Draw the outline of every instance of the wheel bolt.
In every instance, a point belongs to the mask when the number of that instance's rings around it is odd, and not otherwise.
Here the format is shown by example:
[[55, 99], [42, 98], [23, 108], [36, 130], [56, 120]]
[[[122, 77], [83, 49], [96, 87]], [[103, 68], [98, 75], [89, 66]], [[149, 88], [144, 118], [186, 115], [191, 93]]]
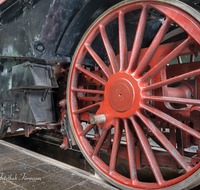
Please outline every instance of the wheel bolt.
[[160, 121], [156, 121], [155, 124], [158, 128], [161, 124], [161, 122]]
[[93, 124], [100, 124], [105, 123], [106, 119], [106, 116], [104, 114], [100, 114], [100, 115], [91, 116], [90, 119], [90, 123]]
[[192, 107], [190, 111], [190, 115], [194, 118], [196, 118], [200, 117], [200, 107], [195, 106], [193, 107]]
[[177, 119], [181, 119], [182, 118], [182, 114], [181, 113], [177, 113], [176, 115]]

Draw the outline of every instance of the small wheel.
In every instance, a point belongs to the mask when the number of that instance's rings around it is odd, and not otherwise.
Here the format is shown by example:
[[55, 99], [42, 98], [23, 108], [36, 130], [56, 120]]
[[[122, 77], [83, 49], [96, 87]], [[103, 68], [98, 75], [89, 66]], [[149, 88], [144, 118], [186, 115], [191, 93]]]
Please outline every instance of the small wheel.
[[7, 132], [8, 126], [6, 121], [4, 120], [0, 120], [0, 139], [3, 139]]
[[[73, 133], [79, 147], [89, 163], [103, 178], [121, 189], [179, 189], [188, 188], [198, 184], [197, 182], [200, 177], [200, 164], [192, 162], [194, 154], [189, 154], [185, 151], [191, 144], [196, 145], [200, 139], [199, 126], [198, 128], [200, 99], [195, 85], [200, 74], [200, 68], [193, 58], [185, 64], [180, 64], [180, 57], [184, 55], [192, 56], [199, 51], [200, 37], [200, 14], [193, 8], [177, 0], [172, 1], [154, 0], [127, 0], [121, 2], [108, 10], [99, 17], [87, 31], [81, 40], [74, 55], [69, 74], [67, 94], [68, 116]], [[145, 170], [147, 166], [150, 170], [153, 177], [151, 182], [140, 177], [140, 172]], [[170, 41], [166, 41], [166, 35], [175, 28], [182, 28], [181, 34], [172, 39], [170, 34]], [[163, 169], [178, 173], [173, 178], [164, 176]], [[171, 64], [177, 57], [179, 61], [175, 65]], [[189, 142], [183, 142], [186, 138]]]

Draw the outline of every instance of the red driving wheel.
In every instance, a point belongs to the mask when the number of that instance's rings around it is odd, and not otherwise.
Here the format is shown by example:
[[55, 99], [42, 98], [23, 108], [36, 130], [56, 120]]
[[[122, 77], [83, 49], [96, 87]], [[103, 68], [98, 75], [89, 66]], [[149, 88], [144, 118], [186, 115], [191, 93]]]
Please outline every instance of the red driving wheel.
[[[200, 177], [199, 163], [192, 164], [192, 155], [185, 154], [186, 143], [182, 142], [185, 137], [193, 138], [196, 143], [200, 138], [199, 129], [191, 126], [191, 121], [185, 119], [188, 113], [193, 113], [195, 118], [193, 123], [198, 122], [198, 107], [200, 103], [198, 96], [192, 95], [193, 91], [197, 91], [196, 87], [192, 88], [191, 81], [196, 81], [200, 72], [200, 67], [196, 66], [191, 68], [179, 63], [171, 65], [171, 61], [180, 56], [198, 54], [198, 44], [200, 44], [200, 14], [193, 8], [177, 0], [172, 1], [156, 0], [127, 0], [121, 2], [108, 10], [99, 17], [86, 32], [79, 44], [74, 55], [68, 80], [67, 100], [69, 121], [76, 140], [79, 147], [90, 164], [103, 178], [118, 187], [124, 189], [180, 189], [192, 187]], [[153, 10], [162, 23], [148, 47], [143, 47], [145, 31], [149, 14]], [[137, 29], [133, 34], [134, 41], [130, 51], [127, 44], [130, 38], [126, 31], [126, 15], [140, 11], [140, 16], [137, 22]], [[106, 26], [117, 20], [118, 26], [118, 34], [116, 38], [118, 53], [114, 50]], [[182, 29], [184, 34], [180, 39], [172, 40], [165, 43], [164, 41], [170, 34], [169, 30], [172, 25]], [[94, 49], [93, 42], [100, 37], [109, 60], [105, 61]], [[150, 182], [138, 178], [140, 171], [147, 166], [150, 168], [155, 181]], [[166, 179], [163, 173], [163, 168], [171, 168], [179, 173], [172, 179]], [[128, 165], [128, 175], [118, 170], [116, 166], [121, 164], [120, 158]], [[95, 61], [95, 65], [86, 65], [88, 55]], [[107, 152], [107, 159], [103, 158], [101, 151]], [[153, 146], [156, 142], [157, 150]], [[174, 141], [173, 136], [177, 137]]]

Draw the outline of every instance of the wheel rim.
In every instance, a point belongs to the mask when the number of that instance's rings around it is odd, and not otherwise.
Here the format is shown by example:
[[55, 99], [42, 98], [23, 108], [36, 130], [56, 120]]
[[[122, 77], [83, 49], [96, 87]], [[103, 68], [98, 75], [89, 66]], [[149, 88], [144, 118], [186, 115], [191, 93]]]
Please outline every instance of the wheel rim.
[[[161, 102], [166, 104], [171, 103], [196, 105], [200, 104], [199, 100], [168, 96], [164, 93], [166, 86], [190, 77], [198, 76], [200, 72], [198, 69], [192, 72], [188, 72], [178, 77], [168, 79], [162, 75], [167, 64], [174, 58], [184, 51], [193, 43], [200, 42], [200, 38], [198, 35], [200, 28], [199, 23], [193, 18], [181, 10], [171, 5], [157, 1], [140, 1], [124, 3], [115, 7], [105, 14], [87, 31], [78, 48], [71, 67], [71, 71], [68, 83], [68, 112], [78, 144], [89, 162], [102, 174], [123, 187], [128, 187], [140, 189], [145, 188], [163, 188], [172, 186], [186, 179], [199, 169], [199, 164], [195, 166], [190, 166], [183, 157], [173, 145], [155, 125], [149, 117], [145, 115], [144, 110], [186, 132], [196, 138], [200, 139], [200, 133], [160, 110], [150, 104], [150, 102]], [[168, 181], [164, 180], [159, 168], [159, 165], [151, 148], [148, 141], [146, 132], [140, 122], [152, 133], [182, 168], [184, 169], [185, 173], [179, 177]], [[160, 43], [171, 25], [174, 21], [187, 32], [188, 37], [180, 42], [177, 42], [176, 46], [172, 48], [162, 60], [156, 60], [154, 54], [159, 53], [161, 48]], [[165, 14], [165, 19], [150, 46], [142, 53], [141, 49], [148, 13], [151, 8], [157, 9], [160, 13]], [[138, 181], [137, 176], [137, 169], [135, 157], [136, 152], [135, 149], [134, 135], [136, 135], [145, 154], [156, 180], [156, 183], [150, 183]], [[124, 15], [129, 12], [137, 9], [141, 9], [141, 13], [133, 46], [131, 53], [127, 50], [126, 27], [125, 29]], [[124, 176], [115, 171], [116, 164], [119, 153], [120, 141], [122, 137], [123, 129], [124, 131], [127, 144], [127, 153], [130, 173], [130, 177]], [[116, 56], [105, 29], [108, 24], [117, 18], [119, 25], [119, 55]], [[92, 48], [92, 44], [99, 33], [101, 37], [110, 62], [109, 68], [102, 60]], [[84, 121], [83, 116], [94, 115], [103, 115], [106, 117], [106, 122], [101, 124], [91, 124], [84, 129], [81, 122]], [[100, 69], [92, 72], [86, 69], [82, 64], [85, 57], [88, 52], [95, 61]], [[99, 156], [99, 152], [106, 140], [111, 146], [107, 149], [110, 155], [110, 160], [107, 165]], [[99, 85], [94, 89], [80, 85], [80, 76], [82, 73], [91, 80], [86, 79], [89, 84], [95, 83]], [[86, 136], [93, 129], [98, 132], [94, 138], [96, 138], [96, 144], [92, 146]], [[162, 88], [163, 96], [152, 96], [151, 91]], [[114, 127], [114, 137], [108, 141], [110, 132]], [[155, 76], [162, 76], [162, 81], [157, 80]], [[151, 65], [151, 69], [146, 71], [147, 65]], [[156, 64], [152, 64], [152, 58]], [[82, 101], [86, 102], [85, 107]], [[154, 81], [150, 81], [153, 77]]]

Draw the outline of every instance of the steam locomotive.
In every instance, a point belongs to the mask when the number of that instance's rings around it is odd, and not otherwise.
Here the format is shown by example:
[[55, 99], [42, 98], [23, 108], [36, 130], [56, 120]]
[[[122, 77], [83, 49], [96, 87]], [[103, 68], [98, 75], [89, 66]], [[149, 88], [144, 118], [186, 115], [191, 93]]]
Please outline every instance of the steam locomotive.
[[[197, 186], [200, 182], [200, 47], [200, 2], [196, 0], [75, 0], [0, 0], [0, 117], [1, 121], [0, 132], [0, 139], [4, 137], [8, 129], [13, 133], [23, 127], [27, 138], [30, 133], [38, 127], [52, 130], [63, 139], [62, 149], [70, 148], [77, 144], [86, 159], [102, 178], [121, 189], [188, 189]], [[144, 170], [148, 168], [152, 175], [152, 180], [141, 178], [139, 173]], [[166, 176], [163, 171], [167, 170], [170, 175]], [[129, 172], [123, 172], [124, 167]]]

